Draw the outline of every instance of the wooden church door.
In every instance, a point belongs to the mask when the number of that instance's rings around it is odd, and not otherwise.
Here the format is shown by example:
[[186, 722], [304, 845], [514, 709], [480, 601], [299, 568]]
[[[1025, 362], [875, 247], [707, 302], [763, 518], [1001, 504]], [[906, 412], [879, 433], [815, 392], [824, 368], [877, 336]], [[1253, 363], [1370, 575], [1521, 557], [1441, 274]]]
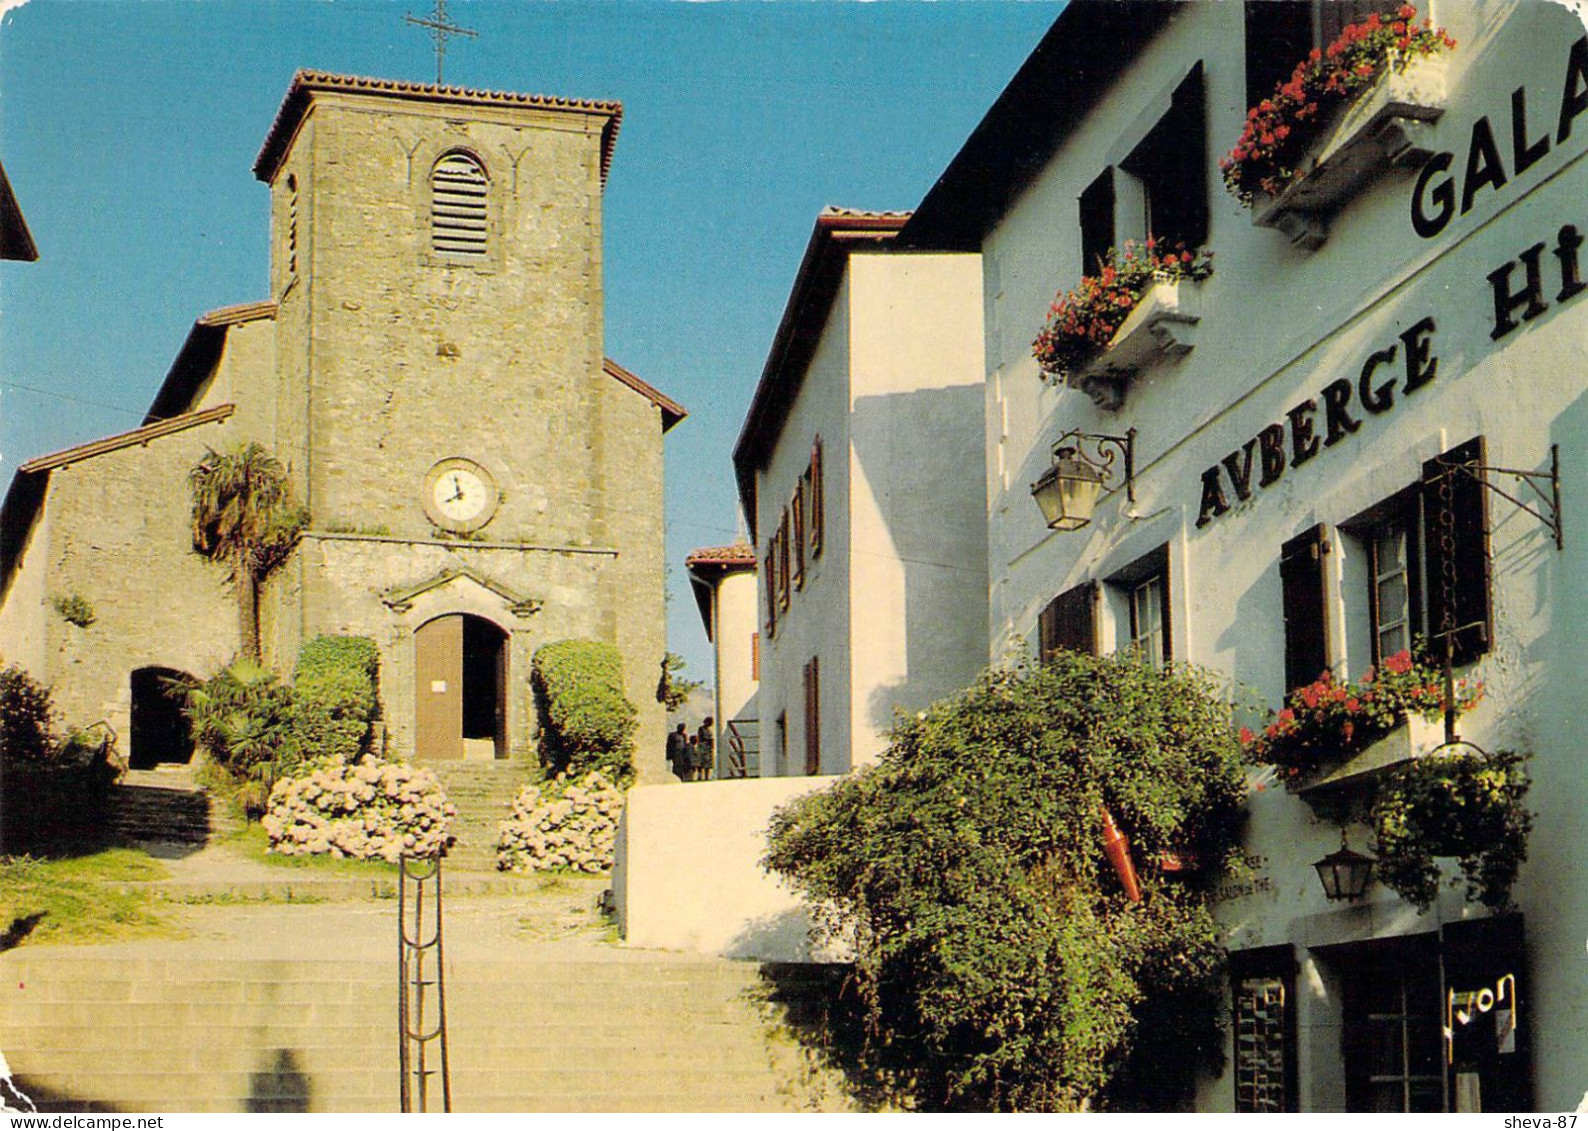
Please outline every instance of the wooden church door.
[[415, 752], [418, 759], [455, 760], [463, 758], [463, 662], [464, 618], [458, 614], [438, 618], [421, 626], [415, 634]]

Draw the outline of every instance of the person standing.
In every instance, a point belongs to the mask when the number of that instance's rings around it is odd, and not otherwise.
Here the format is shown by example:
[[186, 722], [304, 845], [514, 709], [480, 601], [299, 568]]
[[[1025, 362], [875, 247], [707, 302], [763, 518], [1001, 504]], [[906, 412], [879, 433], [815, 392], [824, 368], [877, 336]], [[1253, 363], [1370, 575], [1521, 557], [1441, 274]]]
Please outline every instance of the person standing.
[[690, 752], [690, 741], [686, 731], [686, 723], [679, 723], [674, 731], [668, 734], [666, 742], [666, 759], [672, 772], [682, 781], [690, 780], [691, 765]]
[[695, 776], [693, 780], [701, 781], [710, 780], [713, 775], [715, 760], [713, 717], [708, 716], [704, 720], [695, 737], [693, 752], [694, 756]]

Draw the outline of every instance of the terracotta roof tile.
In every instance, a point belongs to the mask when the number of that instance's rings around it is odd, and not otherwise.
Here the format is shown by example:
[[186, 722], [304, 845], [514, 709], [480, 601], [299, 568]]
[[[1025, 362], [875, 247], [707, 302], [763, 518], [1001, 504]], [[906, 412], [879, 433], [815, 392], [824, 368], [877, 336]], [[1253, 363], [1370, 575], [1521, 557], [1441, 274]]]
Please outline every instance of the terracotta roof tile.
[[273, 178], [296, 130], [307, 112], [313, 91], [339, 91], [441, 103], [512, 106], [602, 115], [608, 118], [602, 137], [601, 180], [606, 183], [623, 112], [620, 101], [578, 99], [408, 82], [301, 69], [296, 73], [252, 169], [257, 178], [268, 183]]
[[225, 404], [200, 412], [188, 413], [146, 425], [134, 430], [106, 437], [29, 460], [18, 467], [18, 474], [31, 474], [46, 471], [127, 447], [145, 444], [157, 438], [203, 424], [223, 420], [232, 415], [235, 405]]
[[728, 546], [712, 547], [697, 549], [689, 553], [686, 558], [686, 568], [698, 565], [719, 565], [730, 566], [747, 565], [753, 568], [756, 564], [755, 548], [747, 543], [738, 543]]
[[256, 320], [274, 318], [278, 311], [277, 303], [272, 300], [262, 300], [254, 302], [230, 305], [212, 310], [202, 315], [196, 320], [199, 325], [211, 327], [223, 327]]

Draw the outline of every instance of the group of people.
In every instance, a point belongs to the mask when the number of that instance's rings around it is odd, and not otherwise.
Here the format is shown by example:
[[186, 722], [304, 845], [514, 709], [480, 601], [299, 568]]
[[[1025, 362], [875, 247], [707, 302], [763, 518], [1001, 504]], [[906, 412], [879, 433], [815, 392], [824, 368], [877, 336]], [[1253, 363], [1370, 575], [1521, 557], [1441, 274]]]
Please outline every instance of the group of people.
[[672, 772], [682, 781], [703, 781], [712, 778], [715, 760], [713, 718], [707, 716], [694, 735], [690, 736], [684, 723], [680, 723], [667, 737], [666, 757]]

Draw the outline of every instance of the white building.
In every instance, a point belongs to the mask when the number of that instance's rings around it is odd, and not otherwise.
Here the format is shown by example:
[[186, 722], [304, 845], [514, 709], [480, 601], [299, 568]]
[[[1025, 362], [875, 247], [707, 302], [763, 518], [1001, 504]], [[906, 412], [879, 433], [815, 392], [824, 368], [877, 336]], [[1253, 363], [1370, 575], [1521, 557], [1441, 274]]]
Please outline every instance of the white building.
[[713, 776], [723, 778], [759, 777], [759, 720], [756, 697], [759, 680], [760, 635], [757, 626], [756, 558], [754, 548], [745, 542], [726, 546], [702, 548], [692, 551], [686, 558], [686, 568], [708, 640], [714, 645], [714, 735], [716, 762]]
[[[1210, 666], [1273, 706], [1324, 667], [1352, 678], [1417, 635], [1437, 634], [1448, 602], [1461, 625], [1459, 674], [1484, 681], [1488, 696], [1461, 731], [1484, 748], [1529, 750], [1535, 824], [1512, 915], [1495, 916], [1450, 890], [1425, 914], [1380, 885], [1349, 905], [1328, 902], [1310, 863], [1340, 845], [1341, 828], [1307, 798], [1278, 787], [1253, 794], [1246, 840], [1255, 875], [1220, 894], [1232, 955], [1236, 1041], [1222, 1079], [1206, 1081], [1197, 1101], [1203, 1110], [1573, 1109], [1588, 1085], [1588, 855], [1584, 851], [1580, 638], [1587, 567], [1588, 312], [1578, 251], [1588, 226], [1588, 38], [1580, 21], [1558, 4], [1435, 1], [1431, 15], [1458, 43], [1349, 114], [1308, 191], [1255, 219], [1221, 184], [1217, 160], [1237, 142], [1249, 107], [1331, 30], [1317, 25], [1363, 14], [1342, 4], [1114, 4], [1072, 1], [898, 236], [904, 248], [980, 252], [982, 275], [985, 352], [989, 657], [1016, 645], [1112, 650], [1136, 643], [1152, 656]], [[1075, 285], [1095, 251], [1148, 233], [1216, 250], [1216, 273], [1204, 283], [1144, 300], [1138, 329], [1070, 388], [1043, 380], [1031, 352], [1056, 291]], [[1131, 500], [1118, 467], [1090, 525], [1050, 531], [1030, 492], [1069, 431], [1134, 438]], [[1542, 474], [1543, 495], [1494, 470], [1482, 476], [1551, 519], [1564, 512], [1563, 550], [1549, 524], [1469, 479], [1453, 491], [1451, 544], [1442, 542], [1445, 497], [1426, 483], [1443, 455]], [[1548, 476], [1558, 446], [1562, 507], [1553, 511]], [[1351, 825], [1354, 846], [1372, 849], [1369, 830]]]
[[969, 683], [986, 661], [986, 516], [981, 479], [982, 411], [981, 271], [975, 254], [894, 250], [894, 240], [907, 215], [827, 209], [819, 215], [733, 456], [741, 495], [761, 562], [760, 769], [762, 776], [841, 773], [877, 757], [896, 712], [917, 710]]

